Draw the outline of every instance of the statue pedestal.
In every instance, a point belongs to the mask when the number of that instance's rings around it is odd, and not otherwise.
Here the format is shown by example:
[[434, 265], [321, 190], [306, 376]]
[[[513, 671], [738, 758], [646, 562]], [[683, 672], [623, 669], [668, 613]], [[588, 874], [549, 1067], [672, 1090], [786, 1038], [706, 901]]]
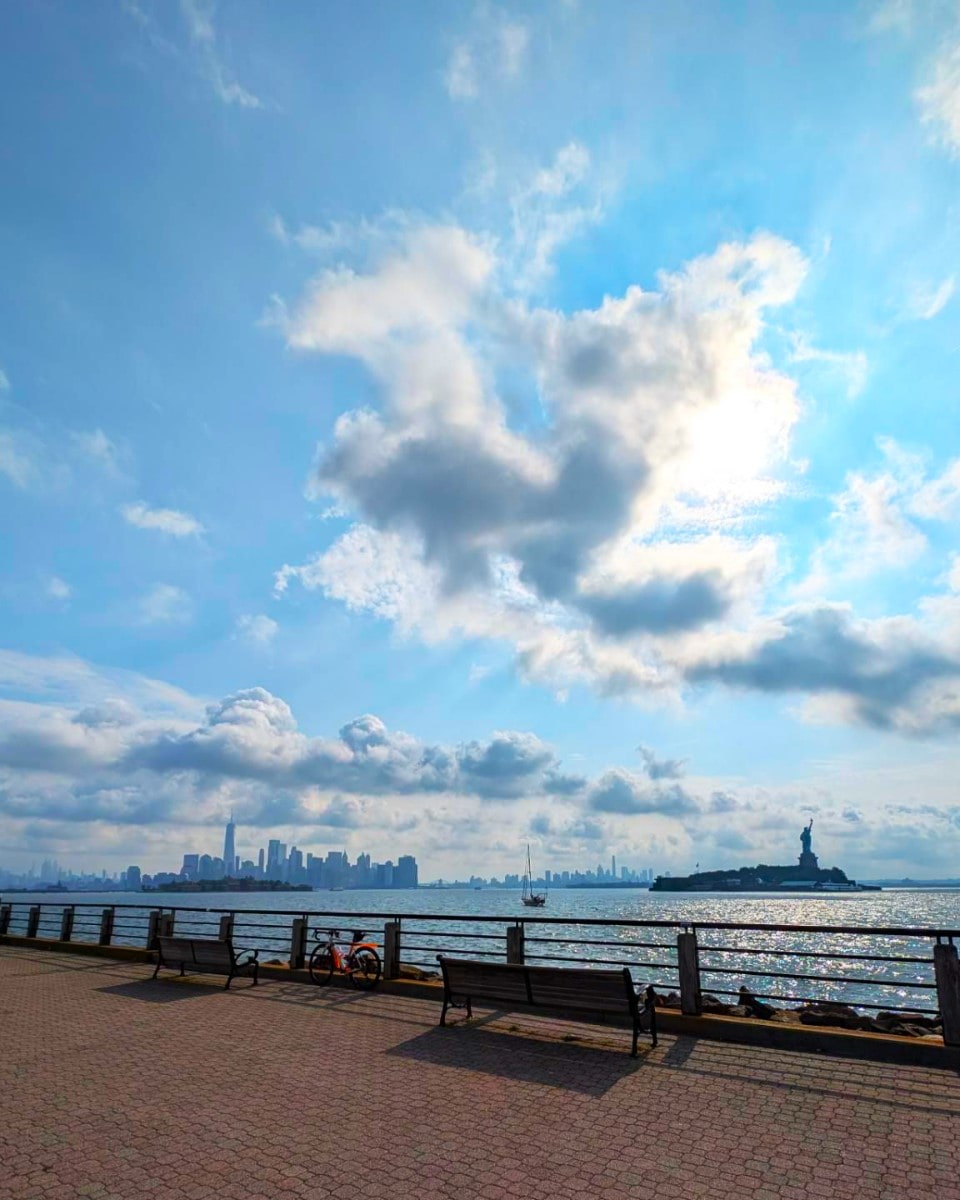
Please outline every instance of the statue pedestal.
[[799, 857], [799, 867], [804, 870], [815, 872], [819, 871], [818, 857], [811, 851], [804, 851]]

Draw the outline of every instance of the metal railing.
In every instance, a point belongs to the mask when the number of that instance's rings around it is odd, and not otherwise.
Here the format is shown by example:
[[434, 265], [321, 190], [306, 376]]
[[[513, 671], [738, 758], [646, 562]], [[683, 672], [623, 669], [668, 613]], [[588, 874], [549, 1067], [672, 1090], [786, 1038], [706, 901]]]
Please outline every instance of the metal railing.
[[366, 912], [243, 909], [135, 904], [96, 905], [14, 901], [0, 904], [0, 935], [152, 949], [159, 933], [233, 938], [238, 946], [260, 949], [262, 962], [278, 962], [301, 969], [328, 929], [337, 927], [345, 934], [360, 927], [384, 948], [384, 976], [396, 979], [408, 967], [436, 973], [437, 954], [530, 964], [628, 967], [636, 983], [652, 984], [661, 992], [672, 993], [684, 1014], [702, 1013], [705, 994], [734, 1005], [746, 987], [753, 999], [782, 1005], [845, 1004], [856, 1010], [941, 1018], [945, 1043], [960, 1046], [960, 970], [957, 947], [960, 931], [954, 929], [760, 924], [534, 916], [475, 916], [420, 913], [388, 915]]

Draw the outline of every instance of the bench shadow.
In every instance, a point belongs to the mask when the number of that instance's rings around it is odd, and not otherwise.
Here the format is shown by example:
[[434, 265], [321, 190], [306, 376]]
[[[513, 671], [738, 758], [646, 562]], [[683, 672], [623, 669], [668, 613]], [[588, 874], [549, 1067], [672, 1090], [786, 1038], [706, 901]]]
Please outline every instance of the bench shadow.
[[195, 998], [204, 995], [215, 994], [219, 989], [205, 984], [179, 978], [175, 980], [155, 981], [148, 979], [135, 981], [98, 988], [98, 992], [154, 1003], [165, 1003]]
[[645, 1049], [636, 1060], [619, 1048], [615, 1050], [578, 1044], [544, 1041], [471, 1024], [445, 1028], [436, 1027], [385, 1052], [390, 1056], [496, 1076], [502, 1078], [560, 1088], [599, 1098], [619, 1083], [643, 1068]]

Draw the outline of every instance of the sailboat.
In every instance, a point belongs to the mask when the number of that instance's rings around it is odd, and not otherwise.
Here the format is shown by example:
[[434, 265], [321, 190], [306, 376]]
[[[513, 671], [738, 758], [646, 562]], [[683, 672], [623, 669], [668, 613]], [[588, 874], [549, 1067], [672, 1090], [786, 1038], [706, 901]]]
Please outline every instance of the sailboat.
[[526, 869], [523, 880], [522, 894], [521, 898], [524, 905], [530, 907], [543, 907], [546, 903], [546, 894], [536, 893], [533, 888], [533, 879], [530, 856], [530, 849], [528, 843]]

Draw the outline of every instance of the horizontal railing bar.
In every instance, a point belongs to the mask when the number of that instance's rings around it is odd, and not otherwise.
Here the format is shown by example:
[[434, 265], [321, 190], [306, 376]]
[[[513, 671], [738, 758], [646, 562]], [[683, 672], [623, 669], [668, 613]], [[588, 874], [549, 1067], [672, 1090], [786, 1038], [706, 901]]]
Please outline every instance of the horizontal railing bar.
[[676, 943], [654, 943], [618, 940], [575, 939], [556, 937], [524, 937], [525, 944], [537, 943], [573, 945], [600, 946], [620, 946], [628, 949], [633, 948], [660, 948], [676, 951]]
[[[912, 1007], [905, 1007], [894, 1003], [886, 1004], [877, 1004], [865, 1002], [852, 1002], [840, 1001], [827, 997], [813, 997], [753, 992], [752, 996], [757, 999], [782, 1000], [804, 1004], [846, 1004], [847, 1007], [868, 1009], [879, 1011], [911, 1012], [924, 1015], [936, 1016], [940, 1015], [938, 1011], [924, 1008]], [[737, 996], [738, 992], [729, 989], [715, 988], [703, 989], [711, 994]]]
[[[455, 956], [462, 952], [462, 948], [437, 946], [419, 946], [413, 948], [415, 951], [440, 954]], [[494, 951], [470, 950], [471, 955], [483, 957], [504, 959], [504, 951]], [[404, 955], [403, 961], [409, 961]]]
[[411, 937], [438, 936], [504, 941], [504, 933], [495, 934], [475, 933], [448, 929], [444, 930], [410, 930], [403, 928], [402, 935], [405, 940]]
[[860, 961], [932, 964], [933, 960], [929, 958], [906, 957], [819, 951], [802, 951], [713, 946], [708, 944], [698, 943], [698, 951], [701, 956], [706, 953], [730, 953], [757, 956], [774, 956], [853, 960]]
[[639, 960], [593, 959], [556, 955], [527, 954], [524, 959], [541, 961], [545, 960], [575, 963], [588, 966], [599, 965], [609, 965], [621, 967], [646, 967], [676, 971], [676, 964], [638, 961]]
[[890, 980], [873, 980], [858, 976], [833, 976], [780, 972], [769, 970], [754, 970], [742, 968], [722, 968], [701, 966], [701, 975], [717, 974], [730, 975], [740, 975], [765, 978], [797, 979], [820, 982], [831, 982], [849, 985], [881, 987], [911, 987], [936, 990], [936, 984], [916, 981]]

